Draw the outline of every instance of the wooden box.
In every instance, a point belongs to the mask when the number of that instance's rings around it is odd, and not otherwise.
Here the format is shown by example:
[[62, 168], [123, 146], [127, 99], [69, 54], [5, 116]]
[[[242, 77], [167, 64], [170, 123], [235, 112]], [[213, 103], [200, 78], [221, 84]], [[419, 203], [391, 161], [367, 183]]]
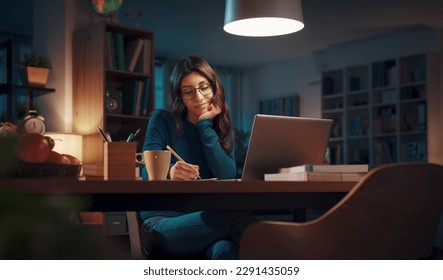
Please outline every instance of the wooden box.
[[104, 180], [135, 180], [136, 178], [135, 169], [136, 165], [135, 160], [136, 142], [104, 142]]

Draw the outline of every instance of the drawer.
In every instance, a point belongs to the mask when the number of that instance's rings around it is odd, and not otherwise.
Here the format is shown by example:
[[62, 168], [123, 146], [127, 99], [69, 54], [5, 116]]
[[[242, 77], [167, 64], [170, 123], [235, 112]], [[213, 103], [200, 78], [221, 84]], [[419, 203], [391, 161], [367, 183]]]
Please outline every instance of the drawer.
[[126, 212], [107, 212], [105, 215], [105, 224], [106, 232], [109, 233], [126, 233], [128, 232], [126, 216]]

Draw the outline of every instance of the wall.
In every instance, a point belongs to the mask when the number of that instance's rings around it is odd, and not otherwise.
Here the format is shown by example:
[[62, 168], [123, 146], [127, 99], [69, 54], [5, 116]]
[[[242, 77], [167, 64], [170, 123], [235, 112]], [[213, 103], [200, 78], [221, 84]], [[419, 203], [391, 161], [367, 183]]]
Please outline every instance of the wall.
[[300, 115], [306, 117], [321, 117], [321, 105], [320, 94], [321, 90], [320, 77], [322, 71], [356, 65], [365, 64], [376, 61], [414, 54], [429, 52], [440, 52], [440, 45], [439, 30], [428, 27], [417, 26], [380, 36], [354, 41], [332, 46], [326, 49], [316, 51], [311, 54], [294, 60], [256, 67], [249, 69], [247, 78], [245, 82], [249, 84], [249, 91], [245, 92], [245, 100], [251, 100], [250, 104], [245, 104], [245, 109], [248, 113], [243, 115], [243, 129], [249, 130], [252, 124], [253, 115], [259, 112], [259, 100], [289, 96], [298, 93], [300, 97]]
[[53, 93], [41, 95], [35, 98], [34, 101], [39, 111], [46, 119], [47, 131], [70, 132], [72, 124], [72, 74], [71, 67], [72, 61], [70, 57], [72, 42], [66, 27], [71, 20], [69, 15], [67, 1], [34, 0], [33, 44], [34, 50], [46, 57], [48, 57], [52, 64], [52, 69], [46, 86], [57, 90]]
[[[33, 0], [21, 0], [19, 1], [6, 1], [9, 3], [2, 3], [0, 10], [0, 32], [5, 32], [23, 35], [32, 35], [32, 31], [33, 11], [32, 13]], [[4, 7], [7, 5], [7, 8]]]
[[250, 86], [245, 88], [245, 94], [250, 98], [243, 98], [250, 101], [245, 106], [245, 111], [250, 113], [242, 115], [245, 119], [243, 129], [250, 130], [252, 123], [254, 114], [259, 112], [259, 102], [266, 99], [277, 98], [296, 95], [300, 95], [300, 114], [303, 116], [315, 117], [320, 115], [320, 96], [318, 93], [320, 89], [319, 75], [316, 69], [315, 57], [311, 54], [294, 60], [256, 67], [248, 69], [248, 73], [244, 80]]
[[94, 12], [86, 1], [70, 0], [57, 1], [49, 0], [34, 0], [35, 3], [33, 11], [34, 20], [33, 29], [33, 39], [34, 49], [49, 58], [53, 67], [48, 82], [48, 87], [55, 88], [56, 92], [40, 96], [34, 99], [41, 113], [46, 119], [47, 130], [59, 132], [72, 132], [72, 124], [73, 114], [72, 102], [73, 98], [72, 85], [72, 35], [73, 31], [94, 23], [105, 19]]

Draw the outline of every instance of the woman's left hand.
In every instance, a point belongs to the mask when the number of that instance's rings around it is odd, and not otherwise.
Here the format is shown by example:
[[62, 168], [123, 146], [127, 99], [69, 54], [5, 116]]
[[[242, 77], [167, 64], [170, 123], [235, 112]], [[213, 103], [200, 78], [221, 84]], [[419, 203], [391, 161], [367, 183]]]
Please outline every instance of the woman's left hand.
[[211, 103], [208, 107], [207, 111], [199, 116], [198, 119], [199, 120], [208, 119], [212, 119], [214, 118], [222, 112], [221, 108], [213, 103]]

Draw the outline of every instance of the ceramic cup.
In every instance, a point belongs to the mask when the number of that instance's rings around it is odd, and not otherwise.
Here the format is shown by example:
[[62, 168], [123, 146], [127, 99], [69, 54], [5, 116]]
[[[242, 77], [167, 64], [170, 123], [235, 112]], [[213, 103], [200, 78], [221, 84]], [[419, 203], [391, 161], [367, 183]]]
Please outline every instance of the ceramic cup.
[[167, 150], [149, 150], [142, 153], [136, 153], [136, 157], [135, 161], [140, 164], [145, 164], [148, 174], [149, 180], [166, 180], [170, 164], [171, 158], [171, 152]]

